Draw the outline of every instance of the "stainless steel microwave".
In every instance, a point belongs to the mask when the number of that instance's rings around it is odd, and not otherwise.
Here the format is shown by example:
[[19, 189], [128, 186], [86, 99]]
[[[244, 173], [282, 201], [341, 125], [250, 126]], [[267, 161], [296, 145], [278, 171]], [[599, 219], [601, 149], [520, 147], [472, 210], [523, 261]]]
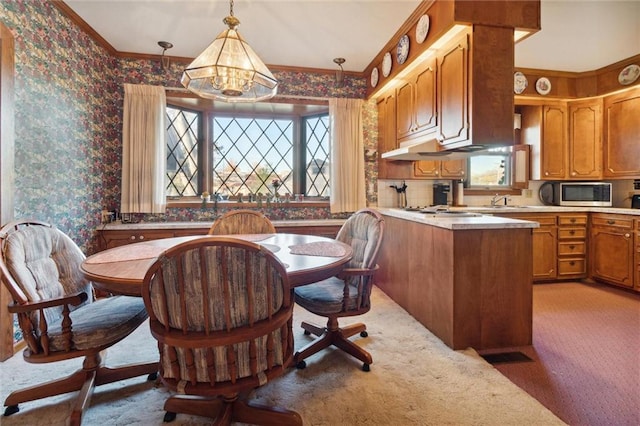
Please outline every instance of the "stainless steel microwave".
[[604, 207], [612, 206], [612, 184], [604, 182], [547, 182], [540, 187], [540, 197], [542, 202], [549, 205], [565, 206]]

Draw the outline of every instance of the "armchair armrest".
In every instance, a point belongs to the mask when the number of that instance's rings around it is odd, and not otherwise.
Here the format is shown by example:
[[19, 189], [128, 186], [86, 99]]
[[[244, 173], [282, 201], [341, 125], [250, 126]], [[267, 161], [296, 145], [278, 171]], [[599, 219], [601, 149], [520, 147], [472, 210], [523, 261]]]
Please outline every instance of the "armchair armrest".
[[358, 276], [371, 276], [379, 269], [379, 265], [376, 264], [374, 268], [346, 268], [341, 271], [337, 276], [342, 279], [347, 277]]
[[88, 295], [84, 291], [76, 294], [53, 299], [35, 302], [28, 302], [24, 304], [17, 305], [13, 304], [8, 306], [8, 311], [11, 313], [24, 313], [43, 309], [58, 306], [71, 305], [76, 306], [88, 300]]

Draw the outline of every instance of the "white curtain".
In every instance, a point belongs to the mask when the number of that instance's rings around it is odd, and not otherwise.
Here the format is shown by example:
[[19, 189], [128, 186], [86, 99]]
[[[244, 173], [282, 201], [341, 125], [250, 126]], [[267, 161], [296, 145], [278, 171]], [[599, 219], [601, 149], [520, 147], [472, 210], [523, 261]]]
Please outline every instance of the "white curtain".
[[362, 113], [363, 100], [359, 99], [331, 98], [329, 102], [329, 108], [331, 132], [331, 182], [330, 209], [331, 213], [348, 212], [354, 212], [366, 206], [366, 194]]
[[165, 186], [166, 164], [166, 96], [164, 87], [154, 86], [125, 84], [123, 121], [122, 186], [121, 213], [164, 213], [166, 208]]

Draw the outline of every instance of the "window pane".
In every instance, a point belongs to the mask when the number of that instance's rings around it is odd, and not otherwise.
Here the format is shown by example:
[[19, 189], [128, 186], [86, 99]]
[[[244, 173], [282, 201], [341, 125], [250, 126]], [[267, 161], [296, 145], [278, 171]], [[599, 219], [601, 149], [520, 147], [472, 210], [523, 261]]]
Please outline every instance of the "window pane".
[[495, 153], [497, 154], [476, 156], [469, 158], [469, 185], [473, 187], [481, 187], [510, 186], [510, 158], [509, 154]]
[[167, 131], [167, 163], [166, 188], [168, 196], [192, 196], [197, 194], [198, 166], [198, 137], [200, 133], [200, 113], [173, 108], [168, 106], [166, 109], [168, 126]]
[[255, 193], [274, 193], [272, 181], [277, 179], [281, 185], [278, 191], [280, 194], [293, 193], [293, 119], [277, 119], [213, 117], [213, 191], [221, 194], [232, 195]]
[[329, 196], [330, 169], [329, 158], [330, 149], [329, 136], [329, 118], [327, 114], [322, 116], [312, 117], [305, 119], [306, 166], [305, 176], [306, 182], [306, 196]]

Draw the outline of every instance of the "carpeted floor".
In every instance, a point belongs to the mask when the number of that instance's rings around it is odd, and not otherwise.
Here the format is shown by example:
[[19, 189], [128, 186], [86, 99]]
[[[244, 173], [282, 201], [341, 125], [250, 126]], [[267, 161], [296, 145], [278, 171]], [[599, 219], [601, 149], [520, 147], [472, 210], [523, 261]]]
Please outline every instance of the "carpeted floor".
[[[360, 370], [360, 362], [337, 350], [327, 349], [308, 359], [308, 367], [304, 370], [291, 369], [283, 376], [254, 392], [256, 402], [278, 405], [298, 411], [307, 425], [321, 426], [358, 425], [557, 425], [565, 424], [533, 398], [515, 385], [479, 356], [474, 350], [452, 351], [379, 290], [374, 288], [372, 299], [373, 310], [361, 318], [368, 324], [369, 337], [357, 340], [372, 353], [374, 361], [368, 374]], [[162, 407], [168, 393], [159, 383], [147, 382], [142, 377], [99, 387], [84, 418], [85, 425], [161, 425], [164, 413]], [[58, 366], [26, 364], [19, 354], [0, 364], [1, 392], [2, 401], [12, 390], [42, 381], [46, 377], [57, 377], [75, 370], [80, 364], [78, 360], [67, 361]], [[73, 393], [21, 405], [21, 411], [9, 417], [0, 417], [1, 425], [63, 425], [68, 415]], [[145, 324], [125, 340], [111, 349], [107, 361], [108, 366], [157, 358], [157, 347]], [[299, 324], [302, 320], [322, 320], [297, 307], [294, 315], [296, 346], [301, 348], [310, 338], [302, 334]], [[210, 423], [207, 419], [178, 415], [174, 425], [201, 424]]]
[[523, 353], [534, 361], [495, 363], [495, 367], [511, 380], [534, 397], [570, 425], [591, 426], [640, 426], [640, 295], [602, 284], [564, 283], [534, 285], [533, 328], [533, 347], [523, 349]]

